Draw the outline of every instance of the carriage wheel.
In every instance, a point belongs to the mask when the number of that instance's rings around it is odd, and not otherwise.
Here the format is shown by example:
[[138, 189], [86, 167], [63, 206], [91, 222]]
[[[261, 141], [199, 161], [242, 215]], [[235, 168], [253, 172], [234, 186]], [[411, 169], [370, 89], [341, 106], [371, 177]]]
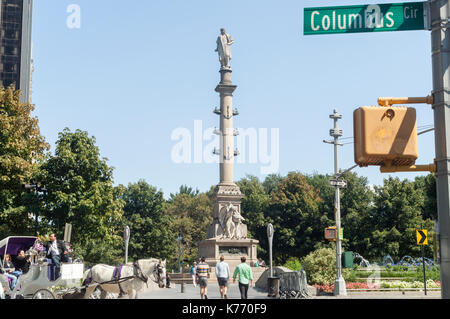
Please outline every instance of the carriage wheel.
[[31, 299], [56, 299], [54, 294], [49, 290], [45, 289], [40, 289], [33, 294], [33, 298]]
[[100, 287], [96, 287], [94, 291], [93, 291], [89, 297], [89, 299], [101, 299], [101, 289]]

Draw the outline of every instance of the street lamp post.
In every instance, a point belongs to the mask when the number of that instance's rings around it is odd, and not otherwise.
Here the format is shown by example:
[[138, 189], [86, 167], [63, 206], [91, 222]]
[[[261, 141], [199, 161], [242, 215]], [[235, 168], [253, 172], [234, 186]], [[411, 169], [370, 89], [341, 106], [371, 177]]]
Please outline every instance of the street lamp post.
[[178, 263], [179, 273], [183, 272], [181, 270], [181, 243], [182, 237], [180, 234], [177, 239], [178, 241]]

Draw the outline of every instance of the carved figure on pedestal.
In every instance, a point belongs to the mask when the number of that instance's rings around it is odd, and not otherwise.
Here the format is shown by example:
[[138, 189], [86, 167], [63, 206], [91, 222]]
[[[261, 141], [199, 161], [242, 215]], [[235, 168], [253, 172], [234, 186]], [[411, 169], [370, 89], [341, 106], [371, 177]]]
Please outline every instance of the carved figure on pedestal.
[[243, 226], [242, 221], [245, 220], [239, 212], [237, 208], [230, 202], [229, 205], [221, 209], [219, 213], [219, 222], [222, 229], [222, 233], [219, 238], [234, 239], [232, 238], [239, 239], [245, 237], [243, 230]]
[[231, 69], [230, 65], [229, 63], [232, 58], [231, 50], [231, 46], [234, 42], [233, 38], [228, 34], [226, 34], [225, 28], [221, 28], [221, 33], [218, 38], [216, 44], [217, 42], [217, 47], [215, 51], [218, 52], [219, 58], [219, 60], [221, 64], [221, 68], [224, 69]]
[[232, 215], [232, 219], [234, 226], [234, 237], [237, 239], [241, 239], [244, 237], [242, 233], [243, 233], [242, 230], [243, 226], [242, 221], [244, 221], [245, 220], [240, 213], [236, 210], [234, 210]]

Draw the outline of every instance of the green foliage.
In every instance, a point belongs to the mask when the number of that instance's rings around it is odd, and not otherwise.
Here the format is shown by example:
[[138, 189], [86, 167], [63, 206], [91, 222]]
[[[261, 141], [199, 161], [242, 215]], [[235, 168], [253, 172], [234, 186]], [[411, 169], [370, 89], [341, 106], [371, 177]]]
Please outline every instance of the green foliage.
[[33, 118], [31, 114], [34, 109], [34, 105], [21, 103], [19, 97], [21, 91], [15, 91], [12, 86], [6, 89], [0, 86], [0, 238], [12, 235], [21, 235], [33, 233], [33, 222], [28, 214], [32, 206], [36, 204], [34, 199], [24, 193], [21, 187], [21, 183], [29, 183], [39, 169], [39, 163], [43, 158], [49, 147], [44, 138], [40, 133], [37, 118]]
[[[194, 261], [198, 259], [198, 242], [205, 239], [208, 226], [212, 223], [212, 203], [209, 197], [204, 193], [194, 196], [184, 193], [180, 193], [168, 202], [164, 210], [172, 219], [172, 224], [173, 242], [177, 244], [177, 239], [178, 235], [182, 235], [182, 250], [181, 259], [190, 264]], [[175, 268], [178, 256], [177, 251], [174, 251], [173, 257], [169, 261], [170, 266]]]
[[[87, 132], [78, 130], [73, 133], [67, 127], [59, 136], [56, 146], [55, 155], [49, 157], [43, 164], [40, 179], [48, 190], [43, 211], [43, 221], [41, 227], [41, 231], [54, 231], [61, 239], [65, 224], [70, 222], [73, 226], [73, 240], [74, 245], [83, 258], [92, 262], [105, 262], [104, 254], [100, 254], [96, 251], [108, 251], [111, 256], [106, 259], [111, 260], [122, 255], [122, 211], [124, 203], [118, 197], [118, 193], [113, 186], [112, 173], [114, 169], [107, 165], [105, 158], [100, 158], [99, 148], [95, 144], [95, 137], [89, 137]], [[98, 250], [90, 249], [91, 245]]]
[[307, 280], [309, 284], [329, 285], [335, 282], [336, 276], [336, 251], [334, 245], [330, 247], [317, 249], [318, 250], [313, 251], [301, 260], [301, 263], [305, 272], [306, 272]]
[[253, 176], [248, 176], [237, 182], [237, 184], [241, 191], [245, 196], [242, 200], [241, 209], [244, 215], [245, 220], [245, 224], [247, 224], [249, 237], [260, 241], [260, 249], [258, 252], [259, 257], [267, 258], [268, 256], [267, 249], [268, 245], [267, 232], [267, 226], [268, 222], [265, 213], [267, 211], [270, 201], [269, 195], [267, 194], [265, 189], [257, 177]]
[[319, 204], [321, 201], [317, 191], [308, 183], [306, 177], [299, 173], [292, 172], [278, 184], [278, 188], [270, 194], [271, 201], [267, 211], [268, 220], [273, 224], [275, 233], [274, 248], [274, 259], [279, 263], [283, 263], [291, 256], [302, 256], [313, 250], [316, 241], [323, 236], [323, 229], [319, 229], [320, 221]]
[[170, 200], [174, 200], [175, 196], [179, 194], [186, 194], [190, 196], [194, 197], [200, 194], [200, 191], [197, 189], [194, 190], [193, 188], [186, 185], [181, 185], [179, 191], [177, 194], [170, 194]]
[[287, 259], [287, 260], [283, 266], [289, 269], [294, 271], [298, 271], [302, 269], [302, 265], [301, 264], [300, 259], [299, 259], [295, 257], [291, 257]]
[[[370, 238], [367, 244], [369, 258], [373, 258], [379, 256], [391, 255], [395, 261], [406, 255], [420, 255], [420, 248], [416, 243], [416, 235], [415, 230], [419, 228], [422, 223], [432, 236], [434, 222], [430, 220], [424, 220], [422, 215], [425, 199], [424, 191], [416, 187], [415, 183], [407, 180], [402, 181], [398, 178], [390, 178], [384, 180], [384, 185], [379, 187], [375, 187], [374, 207], [372, 215], [372, 225], [377, 225], [376, 229], [372, 229], [372, 236], [366, 236]], [[427, 255], [431, 255], [431, 250], [432, 244], [426, 250]]]
[[269, 174], [265, 179], [262, 185], [266, 193], [267, 195], [268, 193], [269, 196], [272, 191], [276, 191], [278, 189], [278, 185], [283, 179], [283, 177], [281, 175], [277, 174]]
[[[417, 267], [413, 266], [399, 266], [388, 266], [380, 268], [378, 276], [381, 278], [401, 278], [405, 282], [410, 282], [419, 281], [423, 282], [423, 268], [420, 266]], [[374, 272], [368, 271], [364, 271], [358, 267], [346, 272], [344, 277], [347, 282], [359, 282], [367, 280], [368, 276], [373, 276]], [[426, 267], [426, 280], [440, 281], [440, 266], [435, 266], [433, 267]]]
[[[402, 281], [387, 281], [383, 282], [380, 284], [380, 288], [389, 288], [391, 289], [396, 288], [401, 289], [420, 288], [424, 288], [424, 284], [423, 280], [421, 281], [408, 281], [410, 282]], [[427, 288], [440, 288], [440, 284], [430, 279], [426, 281]]]
[[129, 258], [135, 260], [145, 258], [159, 258], [166, 259], [171, 257], [176, 251], [176, 236], [171, 228], [173, 222], [172, 217], [164, 212], [165, 201], [163, 197], [163, 193], [143, 180], [128, 185], [127, 189], [121, 186], [122, 190], [121, 198], [124, 202], [124, 216], [123, 224], [130, 226]]
[[416, 177], [414, 182], [415, 188], [421, 192], [424, 197], [424, 201], [422, 209], [422, 219], [438, 220], [437, 213], [437, 205], [436, 182], [436, 178], [433, 173], [428, 175]]

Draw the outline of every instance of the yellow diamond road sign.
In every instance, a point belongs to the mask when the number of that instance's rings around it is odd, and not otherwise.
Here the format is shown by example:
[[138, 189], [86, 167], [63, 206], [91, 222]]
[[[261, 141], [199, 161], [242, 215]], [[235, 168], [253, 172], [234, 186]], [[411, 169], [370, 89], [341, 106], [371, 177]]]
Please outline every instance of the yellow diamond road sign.
[[417, 231], [416, 229], [417, 241], [417, 245], [428, 245], [427, 229], [419, 229]]

